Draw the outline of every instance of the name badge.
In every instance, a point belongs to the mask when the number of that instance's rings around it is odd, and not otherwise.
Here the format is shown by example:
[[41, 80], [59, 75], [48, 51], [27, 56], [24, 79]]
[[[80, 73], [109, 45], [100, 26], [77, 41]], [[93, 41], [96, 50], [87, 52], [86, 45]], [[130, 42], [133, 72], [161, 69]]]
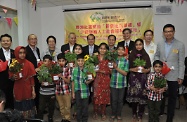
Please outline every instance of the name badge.
[[173, 49], [172, 52], [174, 53], [178, 53], [178, 49]]
[[154, 52], [154, 50], [150, 50], [149, 53], [153, 54]]

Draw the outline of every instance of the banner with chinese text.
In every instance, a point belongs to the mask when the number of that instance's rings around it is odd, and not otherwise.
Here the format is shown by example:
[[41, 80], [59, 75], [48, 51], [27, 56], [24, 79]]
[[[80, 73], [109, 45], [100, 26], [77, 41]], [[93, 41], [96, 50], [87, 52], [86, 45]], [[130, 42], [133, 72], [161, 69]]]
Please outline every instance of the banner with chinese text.
[[116, 35], [117, 39], [116, 43], [123, 40], [122, 31], [125, 28], [130, 28], [132, 31], [132, 38], [130, 39], [134, 40], [138, 38], [143, 38], [143, 34], [145, 30], [149, 29], [153, 30], [153, 13], [152, 8], [128, 8], [124, 9], [115, 9], [95, 10], [76, 11], [68, 12], [64, 12], [65, 20], [65, 43], [67, 43], [68, 39], [68, 35], [70, 32], [74, 32], [77, 36], [77, 43], [84, 45], [87, 45], [87, 40], [86, 38], [88, 34], [94, 34], [96, 38], [94, 42], [98, 45], [102, 42], [106, 42], [107, 44], [107, 36], [111, 34]]

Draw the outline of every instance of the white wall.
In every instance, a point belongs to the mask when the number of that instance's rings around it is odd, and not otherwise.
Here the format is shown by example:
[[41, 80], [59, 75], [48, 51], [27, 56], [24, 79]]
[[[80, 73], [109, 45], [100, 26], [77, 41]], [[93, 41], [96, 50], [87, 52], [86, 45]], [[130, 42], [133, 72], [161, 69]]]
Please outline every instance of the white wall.
[[17, 0], [0, 0], [0, 5], [10, 8], [17, 10]]
[[[186, 49], [186, 55], [187, 53], [187, 41], [184, 39], [187, 39], [187, 33], [186, 35], [187, 26], [186, 21], [187, 23], [187, 16], [186, 12], [187, 8], [187, 2], [185, 2], [181, 5], [179, 5], [175, 3], [171, 4], [167, 2], [163, 1], [154, 1], [153, 4], [153, 11], [156, 5], [171, 5], [173, 8], [173, 14], [171, 15], [154, 15], [154, 24], [155, 42], [157, 42], [163, 40], [162, 35], [162, 30], [164, 25], [168, 23], [174, 24], [176, 28], [176, 32], [175, 37], [179, 40], [185, 43]], [[40, 50], [44, 50], [46, 47], [46, 38], [50, 35], [54, 35], [57, 39], [57, 47], [60, 48], [63, 43], [64, 39], [64, 15], [62, 11], [62, 6], [58, 6], [60, 7], [41, 8], [41, 13], [37, 15], [37, 16], [41, 15], [40, 22], [36, 22], [40, 19], [37, 18], [37, 21], [33, 23], [41, 23], [41, 26], [37, 26], [35, 29], [30, 28], [31, 33], [32, 31], [33, 33], [36, 28], [36, 30], [40, 30], [41, 28], [41, 41], [44, 43], [39, 44]], [[30, 14], [30, 18], [35, 18], [36, 16], [32, 14]], [[91, 5], [94, 6], [94, 4]], [[112, 3], [111, 6], [113, 5]]]
[[62, 11], [62, 7], [60, 6], [58, 7], [42, 8], [41, 11], [41, 26], [42, 38], [41, 38], [43, 43], [41, 44], [43, 45], [39, 45], [42, 49], [46, 49], [47, 44], [46, 41], [47, 37], [51, 35], [55, 36], [57, 41], [57, 48], [59, 48], [59, 50], [64, 41], [64, 15]]

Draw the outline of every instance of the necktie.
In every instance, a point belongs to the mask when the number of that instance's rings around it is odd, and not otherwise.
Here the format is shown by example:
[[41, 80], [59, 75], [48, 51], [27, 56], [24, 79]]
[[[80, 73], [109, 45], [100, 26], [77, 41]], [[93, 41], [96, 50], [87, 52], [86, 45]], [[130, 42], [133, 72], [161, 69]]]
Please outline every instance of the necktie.
[[128, 43], [126, 43], [126, 47], [128, 50], [129, 46], [128, 48]]

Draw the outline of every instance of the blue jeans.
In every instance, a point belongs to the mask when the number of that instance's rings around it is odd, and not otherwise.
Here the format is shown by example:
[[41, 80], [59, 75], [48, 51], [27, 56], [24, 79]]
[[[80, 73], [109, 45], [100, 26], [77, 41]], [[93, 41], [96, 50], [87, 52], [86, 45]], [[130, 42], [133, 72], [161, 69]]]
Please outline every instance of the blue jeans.
[[123, 100], [125, 92], [125, 88], [111, 88], [111, 102], [112, 112], [112, 116], [117, 116], [121, 117], [121, 113], [123, 106]]

